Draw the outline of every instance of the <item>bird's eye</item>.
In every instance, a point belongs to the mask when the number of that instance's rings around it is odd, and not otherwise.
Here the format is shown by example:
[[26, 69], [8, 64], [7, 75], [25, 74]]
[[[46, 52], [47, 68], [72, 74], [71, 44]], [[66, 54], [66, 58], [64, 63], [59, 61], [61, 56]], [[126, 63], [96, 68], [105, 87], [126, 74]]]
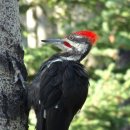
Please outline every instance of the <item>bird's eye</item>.
[[69, 35], [68, 38], [68, 39], [73, 41], [74, 40], [74, 36], [73, 35]]
[[64, 44], [66, 46], [70, 48], [72, 47], [69, 43], [65, 41]]

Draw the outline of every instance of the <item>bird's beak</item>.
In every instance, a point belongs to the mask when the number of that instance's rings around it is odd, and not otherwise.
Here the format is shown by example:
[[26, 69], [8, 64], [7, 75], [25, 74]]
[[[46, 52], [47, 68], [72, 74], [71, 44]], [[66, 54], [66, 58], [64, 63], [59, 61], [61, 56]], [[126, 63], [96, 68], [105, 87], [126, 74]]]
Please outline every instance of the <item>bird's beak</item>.
[[40, 40], [43, 42], [55, 45], [55, 46], [64, 51], [65, 51], [64, 39], [49, 39], [45, 40]]
[[63, 43], [65, 41], [62, 39], [48, 39], [46, 40], [40, 40], [43, 42], [48, 43], [52, 43], [56, 44]]

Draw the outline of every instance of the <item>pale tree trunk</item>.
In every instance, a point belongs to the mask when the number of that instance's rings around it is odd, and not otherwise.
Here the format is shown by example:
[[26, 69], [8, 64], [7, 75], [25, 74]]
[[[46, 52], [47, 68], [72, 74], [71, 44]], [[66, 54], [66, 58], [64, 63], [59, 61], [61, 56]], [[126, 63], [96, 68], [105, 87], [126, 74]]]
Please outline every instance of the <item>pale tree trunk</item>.
[[11, 59], [13, 59], [20, 70], [24, 78], [26, 79], [27, 73], [26, 75], [26, 70], [24, 66], [23, 59], [23, 51], [21, 47], [20, 48], [21, 37], [20, 33], [19, 14], [19, 10], [18, 1], [16, 0], [0, 0], [0, 130], [27, 130], [27, 119], [28, 115], [27, 110], [26, 92], [22, 85], [22, 84], [19, 79], [18, 82], [14, 83], [13, 84], [14, 80], [15, 70], [13, 67]]
[[45, 32], [47, 24], [47, 19], [42, 10], [39, 6], [34, 6], [36, 7], [29, 8], [26, 14], [26, 16], [27, 28], [29, 33], [27, 38], [28, 42], [28, 47], [33, 48], [40, 47], [42, 43], [41, 44], [41, 39], [46, 39], [46, 30]]

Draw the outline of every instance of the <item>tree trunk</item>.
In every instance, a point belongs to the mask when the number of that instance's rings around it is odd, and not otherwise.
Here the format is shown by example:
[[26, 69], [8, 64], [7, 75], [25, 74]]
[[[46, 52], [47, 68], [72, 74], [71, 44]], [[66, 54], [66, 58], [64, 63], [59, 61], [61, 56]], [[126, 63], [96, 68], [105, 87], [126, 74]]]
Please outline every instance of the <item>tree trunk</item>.
[[0, 0], [0, 130], [27, 130], [28, 123], [27, 120], [28, 116], [27, 109], [26, 92], [22, 85], [21, 81], [19, 79], [17, 83], [13, 83], [14, 81], [14, 77], [16, 73], [15, 69], [13, 66], [11, 59], [13, 59], [18, 67], [24, 79], [26, 80], [27, 73], [23, 62], [23, 56], [24, 54], [22, 49], [20, 45], [21, 39], [20, 31], [19, 14], [19, 10], [18, 1], [16, 0]]

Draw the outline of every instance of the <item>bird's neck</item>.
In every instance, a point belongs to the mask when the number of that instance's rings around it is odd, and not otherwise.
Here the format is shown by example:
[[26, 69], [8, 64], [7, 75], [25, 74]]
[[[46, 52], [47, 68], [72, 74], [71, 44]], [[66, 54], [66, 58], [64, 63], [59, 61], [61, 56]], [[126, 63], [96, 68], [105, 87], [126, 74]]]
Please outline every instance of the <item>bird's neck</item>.
[[82, 51], [78, 51], [76, 50], [70, 51], [63, 53], [59, 54], [60, 58], [64, 60], [72, 61], [76, 61], [80, 62], [83, 58], [84, 60], [84, 58], [89, 52], [91, 48], [90, 46], [89, 48], [87, 48]]
[[70, 52], [67, 52], [63, 53], [57, 54], [53, 56], [52, 55], [52, 59], [51, 57], [46, 63], [48, 69], [51, 65], [52, 64], [56, 62], [62, 62], [66, 60], [67, 61], [71, 61], [80, 62], [86, 55], [87, 54], [83, 54], [75, 52], [76, 53], [72, 52], [74, 53]]
[[82, 50], [78, 50], [76, 49], [70, 50], [66, 52], [60, 53], [53, 56], [48, 60], [50, 64], [51, 63], [59, 61], [68, 60], [66, 61], [71, 61], [80, 62], [83, 58], [84, 60], [84, 58], [89, 52], [91, 48], [91, 46], [89, 47], [87, 47]]
[[67, 53], [62, 53], [60, 56], [60, 57], [62, 60], [75, 61], [79, 61], [80, 62], [81, 61], [81, 57], [82, 55], [78, 53], [66, 52]]

